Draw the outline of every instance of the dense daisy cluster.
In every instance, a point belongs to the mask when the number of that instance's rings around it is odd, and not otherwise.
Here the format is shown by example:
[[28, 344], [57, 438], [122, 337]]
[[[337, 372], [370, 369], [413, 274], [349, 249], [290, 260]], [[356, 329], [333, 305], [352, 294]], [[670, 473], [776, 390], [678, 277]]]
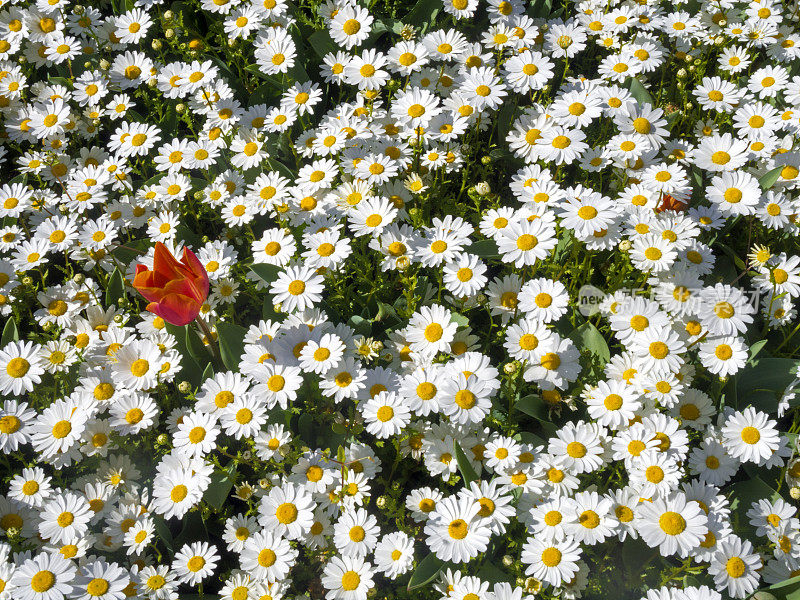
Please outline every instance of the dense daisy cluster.
[[[0, 0], [0, 312], [5, 320], [0, 351], [0, 600], [171, 600], [209, 596], [226, 600], [429, 598], [464, 600], [606, 597], [658, 600], [744, 598], [768, 586], [775, 597], [798, 589], [784, 581], [800, 575], [800, 460], [796, 454], [800, 273], [796, 218], [800, 210], [800, 88], [798, 6], [772, 0], [675, 3], [644, 0], [525, 3], [521, 0], [420, 0], [417, 4], [232, 0], [74, 2]], [[173, 256], [192, 250], [211, 282], [194, 323], [178, 327], [131, 287], [138, 272], [158, 269], [157, 243]]]

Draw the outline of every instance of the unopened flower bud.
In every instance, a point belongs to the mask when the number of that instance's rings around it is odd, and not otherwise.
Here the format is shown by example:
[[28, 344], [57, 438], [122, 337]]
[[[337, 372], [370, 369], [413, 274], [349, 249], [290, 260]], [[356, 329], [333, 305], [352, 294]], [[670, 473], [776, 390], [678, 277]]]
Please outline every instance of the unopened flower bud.
[[387, 499], [385, 496], [381, 496], [377, 498], [376, 502], [376, 506], [380, 509], [386, 508], [385, 507], [387, 503]]
[[512, 556], [508, 555], [504, 555], [502, 559], [502, 564], [506, 567], [510, 567], [512, 566], [514, 562], [514, 558]]
[[26, 276], [22, 278], [21, 283], [25, 286], [29, 286], [33, 285], [33, 281], [32, 277], [28, 276]]
[[99, 68], [104, 71], [106, 71], [110, 68], [111, 64], [107, 59], [101, 59], [99, 63]]
[[174, 37], [175, 33], [174, 29], [169, 28], [164, 31], [164, 36], [166, 39], [170, 39]]
[[800, 488], [796, 487], [791, 487], [789, 491], [790, 496], [792, 499], [799, 500], [800, 498]]
[[176, 105], [175, 109], [178, 115], [179, 114], [183, 114], [186, 110], [186, 105], [182, 103], [180, 103]]
[[163, 445], [167, 444], [169, 440], [168, 435], [163, 433], [158, 436], [156, 440], [158, 444]]
[[161, 41], [157, 39], [154, 39], [151, 43], [152, 50], [159, 51], [162, 49], [163, 45]]
[[516, 373], [519, 367], [519, 365], [517, 361], [511, 361], [513, 362], [506, 363], [503, 368], [504, 372], [509, 375]]
[[183, 381], [178, 384], [178, 389], [180, 393], [185, 394], [189, 393], [191, 389], [191, 384], [187, 381]]
[[168, 10], [163, 13], [163, 17], [165, 21], [170, 21], [174, 18], [174, 14], [172, 10]]
[[488, 155], [486, 155], [481, 158], [481, 163], [484, 165], [488, 165], [492, 163], [492, 158]]
[[85, 281], [85, 275], [82, 273], [78, 273], [73, 276], [72, 281], [76, 284], [80, 285], [84, 283]]
[[475, 190], [479, 195], [484, 196], [488, 195], [491, 191], [491, 187], [487, 182], [483, 181], [476, 184], [475, 186]]
[[618, 246], [620, 251], [626, 252], [630, 250], [632, 247], [632, 243], [631, 241], [626, 239], [621, 241]]

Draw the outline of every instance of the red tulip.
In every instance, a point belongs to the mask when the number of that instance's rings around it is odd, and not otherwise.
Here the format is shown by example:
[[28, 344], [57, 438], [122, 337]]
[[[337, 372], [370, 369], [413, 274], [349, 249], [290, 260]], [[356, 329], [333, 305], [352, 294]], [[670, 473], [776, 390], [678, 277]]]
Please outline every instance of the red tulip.
[[662, 212], [668, 210], [679, 212], [685, 211], [688, 207], [688, 203], [677, 199], [670, 195], [665, 193], [662, 198], [662, 204], [657, 208], [657, 212]]
[[148, 302], [147, 310], [161, 317], [167, 322], [178, 326], [187, 324], [196, 318], [209, 293], [209, 279], [206, 270], [193, 252], [184, 247], [182, 259], [178, 261], [162, 242], [157, 242], [155, 247], [153, 269], [151, 270], [141, 264], [137, 265], [133, 285]]

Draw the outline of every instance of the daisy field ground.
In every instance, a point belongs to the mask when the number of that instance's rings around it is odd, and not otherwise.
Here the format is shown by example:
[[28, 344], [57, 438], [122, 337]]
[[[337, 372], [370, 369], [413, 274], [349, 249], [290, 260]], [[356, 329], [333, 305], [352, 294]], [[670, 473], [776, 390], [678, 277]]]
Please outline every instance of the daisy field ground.
[[540, 0], [355, 0], [0, 1], [0, 600], [289, 600], [444, 599], [461, 600], [599, 599], [650, 600], [800, 600], [800, 459], [798, 455], [800, 250], [799, 246], [800, 4], [774, 1]]

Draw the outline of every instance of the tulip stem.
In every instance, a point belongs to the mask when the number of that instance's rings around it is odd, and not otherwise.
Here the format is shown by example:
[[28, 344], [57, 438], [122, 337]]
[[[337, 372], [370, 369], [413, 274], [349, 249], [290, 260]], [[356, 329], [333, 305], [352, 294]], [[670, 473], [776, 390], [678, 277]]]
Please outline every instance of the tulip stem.
[[202, 317], [198, 314], [195, 320], [204, 337], [208, 339], [208, 344], [211, 350], [212, 356], [218, 369], [224, 367], [224, 366], [218, 346], [213, 336], [209, 326]]

